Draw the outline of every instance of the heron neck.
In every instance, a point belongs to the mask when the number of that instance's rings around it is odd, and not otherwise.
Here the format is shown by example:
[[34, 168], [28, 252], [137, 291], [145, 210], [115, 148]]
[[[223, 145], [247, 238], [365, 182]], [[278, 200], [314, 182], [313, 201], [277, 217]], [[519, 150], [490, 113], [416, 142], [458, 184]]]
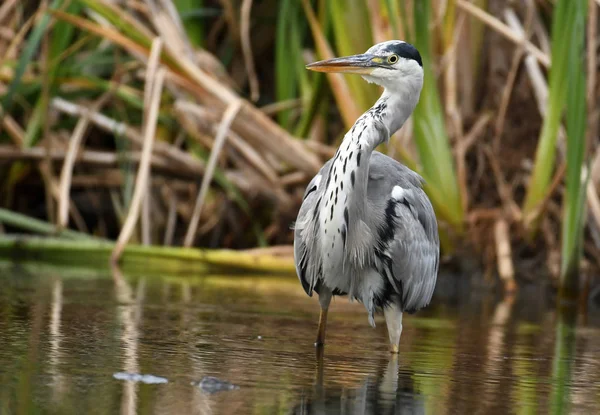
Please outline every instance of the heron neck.
[[386, 126], [388, 131], [388, 137], [381, 137], [381, 141], [374, 143], [375, 147], [380, 144], [387, 141], [389, 137], [398, 131], [404, 124], [413, 112], [420, 96], [420, 88], [407, 84], [398, 87], [397, 89], [385, 89], [382, 95], [370, 111], [372, 111], [381, 105], [384, 108], [381, 115], [381, 123]]
[[347, 193], [349, 212], [351, 217], [355, 219], [363, 219], [367, 213], [367, 191], [370, 160], [372, 153], [378, 145], [388, 141], [390, 136], [401, 128], [413, 111], [419, 98], [420, 89], [407, 87], [403, 90], [394, 90], [386, 89], [375, 104], [359, 118], [345, 137], [336, 156], [335, 164], [337, 168], [331, 169], [338, 174], [343, 173], [349, 180]]
[[340, 258], [345, 258], [341, 253], [342, 246], [351, 262], [358, 267], [368, 263], [374, 236], [373, 231], [368, 225], [370, 221], [367, 198], [370, 161], [373, 151], [380, 144], [387, 141], [390, 135], [399, 129], [409, 116], [414, 107], [413, 96], [409, 94], [409, 100], [402, 100], [399, 92], [386, 90], [372, 108], [363, 114], [346, 134], [344, 139], [334, 157], [330, 166], [324, 193], [318, 204], [320, 211], [321, 242], [328, 251], [324, 263], [324, 270], [334, 270]]

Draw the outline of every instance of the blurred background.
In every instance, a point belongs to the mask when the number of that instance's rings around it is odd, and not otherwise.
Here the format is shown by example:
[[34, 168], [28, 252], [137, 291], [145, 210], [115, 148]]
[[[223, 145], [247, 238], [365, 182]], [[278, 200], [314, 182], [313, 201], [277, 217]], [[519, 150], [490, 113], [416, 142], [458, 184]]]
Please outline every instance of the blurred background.
[[[598, 134], [599, 0], [1, 0], [0, 11], [0, 413], [250, 413], [254, 414], [417, 413], [600, 413], [600, 156]], [[316, 60], [364, 52], [373, 44], [395, 38], [412, 42], [422, 54], [426, 79], [418, 107], [404, 127], [380, 150], [422, 174], [438, 218], [442, 248], [442, 267], [431, 306], [405, 319], [399, 357], [390, 357], [383, 316], [370, 328], [362, 305], [338, 298], [330, 314], [325, 356], [315, 356], [313, 345], [319, 310], [316, 298], [307, 298], [296, 278], [292, 250], [292, 228], [307, 184], [334, 152], [346, 132], [382, 91], [354, 75], [307, 72], [305, 65]], [[240, 388], [215, 393], [208, 385], [235, 385]]]
[[58, 251], [96, 240], [110, 240], [113, 259], [118, 259], [126, 246], [228, 248], [274, 257], [292, 271], [292, 228], [306, 184], [333, 152], [357, 117], [374, 103], [381, 91], [357, 76], [327, 75], [306, 71], [305, 64], [320, 59], [363, 52], [375, 43], [398, 37], [416, 45], [424, 60], [425, 84], [417, 110], [404, 127], [381, 150], [422, 174], [439, 220], [444, 266], [479, 274], [482, 281], [513, 291], [519, 281], [535, 281], [561, 288], [566, 297], [593, 290], [600, 263], [600, 222], [598, 128], [598, 0], [277, 0], [46, 0], [4, 0], [0, 7], [0, 245], [5, 249], [28, 245], [13, 234], [34, 233], [55, 237], [47, 246]]

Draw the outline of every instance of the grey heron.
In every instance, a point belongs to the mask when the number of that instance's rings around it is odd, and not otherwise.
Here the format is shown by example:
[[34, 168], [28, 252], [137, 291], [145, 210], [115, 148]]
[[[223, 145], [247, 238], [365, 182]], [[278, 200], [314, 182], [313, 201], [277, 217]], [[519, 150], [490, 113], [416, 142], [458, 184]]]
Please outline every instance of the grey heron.
[[392, 40], [375, 45], [362, 54], [310, 63], [307, 68], [314, 71], [360, 74], [365, 80], [383, 87], [383, 93], [376, 103], [358, 119], [346, 134], [334, 157], [325, 163], [306, 188], [294, 228], [294, 256], [297, 274], [307, 295], [317, 292], [321, 306], [316, 345], [324, 345], [328, 309], [332, 296], [345, 295], [362, 303], [366, 308], [370, 325], [375, 328], [374, 314], [383, 311], [389, 335], [391, 352], [398, 353], [404, 312], [413, 313], [429, 304], [435, 287], [439, 265], [439, 238], [436, 218], [432, 205], [422, 187], [424, 181], [421, 176], [396, 160], [375, 150], [378, 145], [389, 141], [390, 136], [400, 129], [412, 113], [420, 97], [424, 75], [421, 57], [417, 49], [406, 41]]

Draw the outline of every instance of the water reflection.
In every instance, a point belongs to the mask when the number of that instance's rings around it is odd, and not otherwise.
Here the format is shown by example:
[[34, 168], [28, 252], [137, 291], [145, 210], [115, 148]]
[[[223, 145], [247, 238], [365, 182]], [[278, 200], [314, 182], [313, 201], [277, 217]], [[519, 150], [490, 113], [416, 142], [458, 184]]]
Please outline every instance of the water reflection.
[[555, 345], [552, 366], [552, 370], [553, 386], [550, 400], [552, 407], [552, 413], [557, 414], [569, 413], [570, 390], [572, 383], [572, 366], [573, 362], [572, 357], [575, 351], [575, 330], [576, 314], [574, 309], [566, 309], [559, 313], [556, 328], [556, 332]]
[[61, 343], [62, 338], [61, 331], [61, 321], [63, 284], [61, 278], [55, 278], [52, 282], [52, 298], [49, 325], [49, 341], [50, 345], [49, 358], [49, 371], [51, 375], [51, 381], [52, 397], [53, 403], [57, 403], [61, 401], [65, 388], [65, 384], [64, 377], [60, 369], [60, 362], [62, 358]]
[[[539, 289], [523, 290], [514, 298], [497, 298], [469, 287], [438, 292], [430, 308], [406, 319], [399, 357], [389, 355], [384, 320], [380, 317], [374, 330], [367, 323], [363, 307], [338, 298], [332, 306], [325, 354], [315, 356], [313, 342], [318, 310], [314, 298], [307, 298], [294, 278], [252, 277], [152, 277], [124, 275], [117, 269], [112, 275], [81, 270], [22, 267], [0, 264], [0, 414], [53, 413], [78, 413], [295, 414], [382, 414], [411, 413], [455, 414], [555, 413], [600, 413], [600, 318], [592, 313], [587, 320], [573, 314], [556, 315], [552, 299], [546, 300]], [[202, 380], [215, 378], [240, 387], [211, 392], [197, 386]], [[143, 383], [130, 374], [152, 375], [169, 381]]]
[[[123, 370], [128, 373], [137, 374], [139, 371], [138, 356], [138, 344], [139, 330], [138, 328], [141, 317], [145, 285], [145, 280], [141, 278], [135, 297], [132, 289], [125, 279], [120, 269], [116, 265], [112, 269], [112, 273], [115, 286], [115, 295], [119, 305], [117, 306], [119, 319], [122, 331], [121, 337], [124, 354], [124, 361]], [[137, 403], [138, 383], [130, 380], [123, 382], [123, 391], [120, 412], [123, 415], [131, 415], [137, 413]]]
[[425, 414], [424, 397], [416, 392], [412, 378], [414, 373], [410, 371], [399, 371], [399, 357], [395, 355], [389, 357], [387, 361], [381, 360], [381, 368], [368, 376], [356, 387], [325, 388], [323, 375], [324, 365], [323, 361], [324, 353], [317, 353], [317, 368], [315, 389], [307, 396], [302, 396], [299, 403], [292, 408], [291, 414], [303, 415], [350, 414], [354, 415], [389, 414]]

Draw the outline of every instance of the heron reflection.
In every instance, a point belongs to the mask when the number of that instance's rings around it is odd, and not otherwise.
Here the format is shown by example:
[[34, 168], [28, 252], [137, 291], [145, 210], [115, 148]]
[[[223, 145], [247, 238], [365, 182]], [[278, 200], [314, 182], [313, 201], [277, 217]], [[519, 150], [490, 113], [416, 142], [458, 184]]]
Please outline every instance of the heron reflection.
[[290, 410], [289, 414], [300, 415], [333, 415], [337, 414], [352, 415], [425, 414], [425, 405], [424, 398], [415, 389], [412, 378], [414, 373], [400, 369], [398, 355], [393, 355], [388, 359], [382, 360], [374, 374], [369, 375], [355, 387], [325, 387], [323, 356], [323, 351], [317, 351], [317, 366], [315, 378], [315, 387], [310, 393], [302, 397], [299, 402]]

